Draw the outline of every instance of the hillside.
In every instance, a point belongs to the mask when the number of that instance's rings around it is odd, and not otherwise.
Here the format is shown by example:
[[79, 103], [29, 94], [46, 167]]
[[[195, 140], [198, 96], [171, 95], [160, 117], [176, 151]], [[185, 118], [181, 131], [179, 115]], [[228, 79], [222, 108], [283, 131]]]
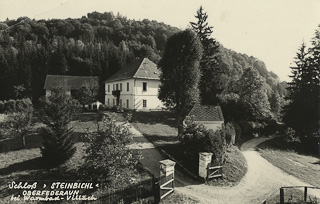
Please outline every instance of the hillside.
[[[69, 19], [33, 20], [26, 17], [22, 17], [15, 20], [8, 20], [0, 23], [0, 100], [5, 100], [16, 97], [15, 86], [23, 85], [22, 92], [36, 100], [43, 94], [43, 85], [46, 74], [87, 75], [99, 75], [101, 82], [132, 60], [141, 57], [147, 57], [157, 63], [161, 58], [167, 38], [180, 29], [158, 22], [145, 19], [141, 21], [131, 20], [125, 17], [107, 12], [103, 13], [93, 12], [79, 19]], [[223, 74], [225, 88], [227, 84], [240, 78], [245, 69], [251, 66], [257, 70], [266, 83], [266, 88], [269, 101], [276, 95], [282, 99], [285, 94], [284, 85], [274, 73], [268, 71], [263, 62], [257, 59], [225, 48], [221, 44], [221, 66]], [[104, 90], [100, 89], [100, 100], [104, 98]]]

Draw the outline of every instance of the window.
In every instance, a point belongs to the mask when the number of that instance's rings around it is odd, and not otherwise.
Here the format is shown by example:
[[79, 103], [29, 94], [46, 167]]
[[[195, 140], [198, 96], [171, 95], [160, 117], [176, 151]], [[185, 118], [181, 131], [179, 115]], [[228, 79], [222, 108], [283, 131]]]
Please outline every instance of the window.
[[110, 92], [110, 85], [108, 85], [108, 92]]
[[122, 91], [122, 83], [120, 83], [120, 91]]
[[116, 84], [116, 90], [119, 90], [119, 84]]
[[115, 84], [113, 84], [113, 89], [111, 90], [115, 91]]
[[122, 99], [119, 99], [119, 106], [122, 107]]
[[143, 108], [146, 108], [147, 106], [147, 100], [143, 100]]
[[147, 83], [145, 82], [143, 82], [143, 91], [147, 91]]
[[113, 106], [115, 106], [115, 99], [113, 99]]
[[129, 82], [127, 82], [127, 93], [129, 90]]
[[107, 105], [110, 106], [110, 101], [108, 97], [108, 100]]
[[129, 99], [127, 99], [126, 102], [126, 104], [127, 102], [126, 107], [129, 108]]

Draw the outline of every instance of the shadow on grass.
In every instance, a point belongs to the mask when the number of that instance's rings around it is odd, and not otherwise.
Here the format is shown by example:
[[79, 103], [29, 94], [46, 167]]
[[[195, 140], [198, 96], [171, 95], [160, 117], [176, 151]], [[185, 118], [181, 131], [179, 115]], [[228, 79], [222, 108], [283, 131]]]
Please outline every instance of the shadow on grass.
[[32, 159], [10, 165], [8, 167], [1, 169], [0, 170], [0, 174], [2, 175], [6, 175], [20, 171], [35, 170], [44, 168], [45, 167], [41, 164], [43, 163], [42, 157], [39, 157]]
[[[15, 138], [2, 139], [4, 140], [0, 141], [0, 153], [3, 153], [12, 151], [21, 150], [22, 148], [22, 139], [19, 137], [13, 137]], [[27, 136], [25, 141], [26, 143], [26, 149], [38, 148], [41, 147], [42, 143], [42, 136], [36, 133], [35, 134], [29, 135]]]
[[165, 111], [156, 111], [152, 112], [133, 112], [132, 121], [146, 124], [153, 124], [160, 123], [176, 128], [177, 126], [176, 120], [176, 116], [173, 112]]

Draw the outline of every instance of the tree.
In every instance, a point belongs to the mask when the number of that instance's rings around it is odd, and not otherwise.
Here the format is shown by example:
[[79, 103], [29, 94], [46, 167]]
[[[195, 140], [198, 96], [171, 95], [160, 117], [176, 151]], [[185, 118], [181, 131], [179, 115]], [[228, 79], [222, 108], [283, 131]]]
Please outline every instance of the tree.
[[269, 103], [265, 87], [265, 83], [262, 77], [261, 77], [256, 69], [250, 67], [245, 70], [238, 82], [238, 86], [237, 86], [240, 98], [240, 100], [249, 105], [253, 119], [264, 119], [269, 118], [271, 117], [270, 110], [270, 103]]
[[117, 124], [112, 116], [111, 118], [104, 117], [101, 125], [99, 125], [96, 131], [92, 132], [88, 132], [88, 136], [89, 142], [86, 151], [85, 161], [82, 167], [82, 171], [85, 176], [89, 177], [94, 180], [103, 182], [107, 180], [111, 175], [116, 177], [124, 173], [129, 169], [134, 168], [138, 162], [140, 158], [140, 154], [132, 152], [128, 146], [132, 141], [132, 135], [129, 129], [128, 124]]
[[291, 67], [292, 77], [291, 75], [292, 81], [289, 85], [288, 89], [289, 95], [288, 94], [289, 104], [284, 107], [284, 115], [283, 120], [287, 126], [292, 127], [299, 136], [303, 138], [312, 136], [319, 131], [319, 101], [320, 73], [319, 69], [320, 65], [319, 60], [319, 43], [320, 39], [317, 30], [316, 35], [312, 43], [313, 47], [307, 51], [305, 44], [303, 43], [297, 53], [295, 62], [296, 66]]
[[8, 120], [4, 123], [4, 127], [8, 130], [21, 138], [23, 148], [26, 148], [26, 144], [25, 139], [27, 135], [31, 132], [34, 125], [32, 122], [33, 108], [32, 103], [30, 99], [21, 99], [23, 100], [18, 100], [16, 103], [16, 112], [12, 112], [8, 114]]
[[76, 148], [72, 139], [72, 134], [73, 130], [68, 125], [72, 119], [72, 115], [77, 112], [78, 106], [76, 102], [68, 95], [66, 93], [64, 89], [60, 87], [57, 87], [52, 90], [52, 95], [48, 97], [44, 104], [44, 117], [42, 117], [42, 121], [47, 127], [42, 129], [43, 147], [41, 147], [41, 151], [44, 161], [51, 167], [57, 166], [63, 163], [73, 156], [76, 150]]
[[79, 101], [79, 102], [84, 108], [86, 105], [90, 105], [97, 100], [98, 88], [98, 82], [85, 82], [82, 86], [82, 87], [74, 91], [72, 95], [75, 99]]
[[174, 108], [177, 114], [178, 128], [178, 134], [181, 135], [183, 128], [183, 121], [185, 117], [189, 112], [192, 106], [199, 101], [199, 90], [198, 86], [200, 77], [199, 65], [202, 54], [202, 47], [200, 42], [195, 33], [191, 30], [185, 30], [172, 35], [167, 42], [163, 57], [159, 64], [159, 68], [161, 72], [160, 79], [161, 83], [159, 93], [159, 99], [164, 102], [167, 107]]
[[197, 34], [199, 38], [203, 48], [203, 53], [200, 64], [200, 69], [202, 73], [199, 89], [200, 89], [201, 103], [212, 105], [217, 103], [217, 94], [221, 93], [220, 77], [221, 73], [218, 56], [219, 52], [219, 44], [215, 39], [211, 37], [213, 27], [209, 26], [207, 22], [208, 15], [203, 10], [202, 5], [197, 12], [196, 18], [199, 21], [195, 22], [190, 22], [193, 29]]

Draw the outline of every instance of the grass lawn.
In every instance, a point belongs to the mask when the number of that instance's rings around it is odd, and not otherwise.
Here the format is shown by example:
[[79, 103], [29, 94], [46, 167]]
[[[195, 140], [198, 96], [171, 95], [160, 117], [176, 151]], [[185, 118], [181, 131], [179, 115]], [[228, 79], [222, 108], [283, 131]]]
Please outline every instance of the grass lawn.
[[[171, 155], [174, 159], [180, 163], [192, 173], [195, 175], [198, 175], [198, 161], [191, 162], [189, 158], [184, 154], [184, 150], [177, 138], [177, 131], [175, 115], [171, 112], [165, 111], [161, 111], [157, 112], [133, 112], [132, 122], [133, 126], [141, 132], [152, 142], [159, 148], [163, 150], [167, 153]], [[227, 161], [223, 168], [225, 179], [212, 180], [208, 183], [211, 185], [219, 185], [228, 186], [237, 184], [243, 177], [246, 173], [247, 169], [246, 161], [241, 152], [236, 147], [232, 147], [227, 153], [226, 157]]]
[[314, 179], [316, 178], [320, 178], [320, 162], [319, 158], [313, 156], [305, 155], [301, 154], [289, 149], [289, 150], [285, 148], [288, 147], [282, 137], [277, 137], [273, 139], [263, 143], [258, 146], [260, 154], [271, 163], [286, 172], [296, 177], [305, 182], [315, 186], [320, 187], [320, 179]]

